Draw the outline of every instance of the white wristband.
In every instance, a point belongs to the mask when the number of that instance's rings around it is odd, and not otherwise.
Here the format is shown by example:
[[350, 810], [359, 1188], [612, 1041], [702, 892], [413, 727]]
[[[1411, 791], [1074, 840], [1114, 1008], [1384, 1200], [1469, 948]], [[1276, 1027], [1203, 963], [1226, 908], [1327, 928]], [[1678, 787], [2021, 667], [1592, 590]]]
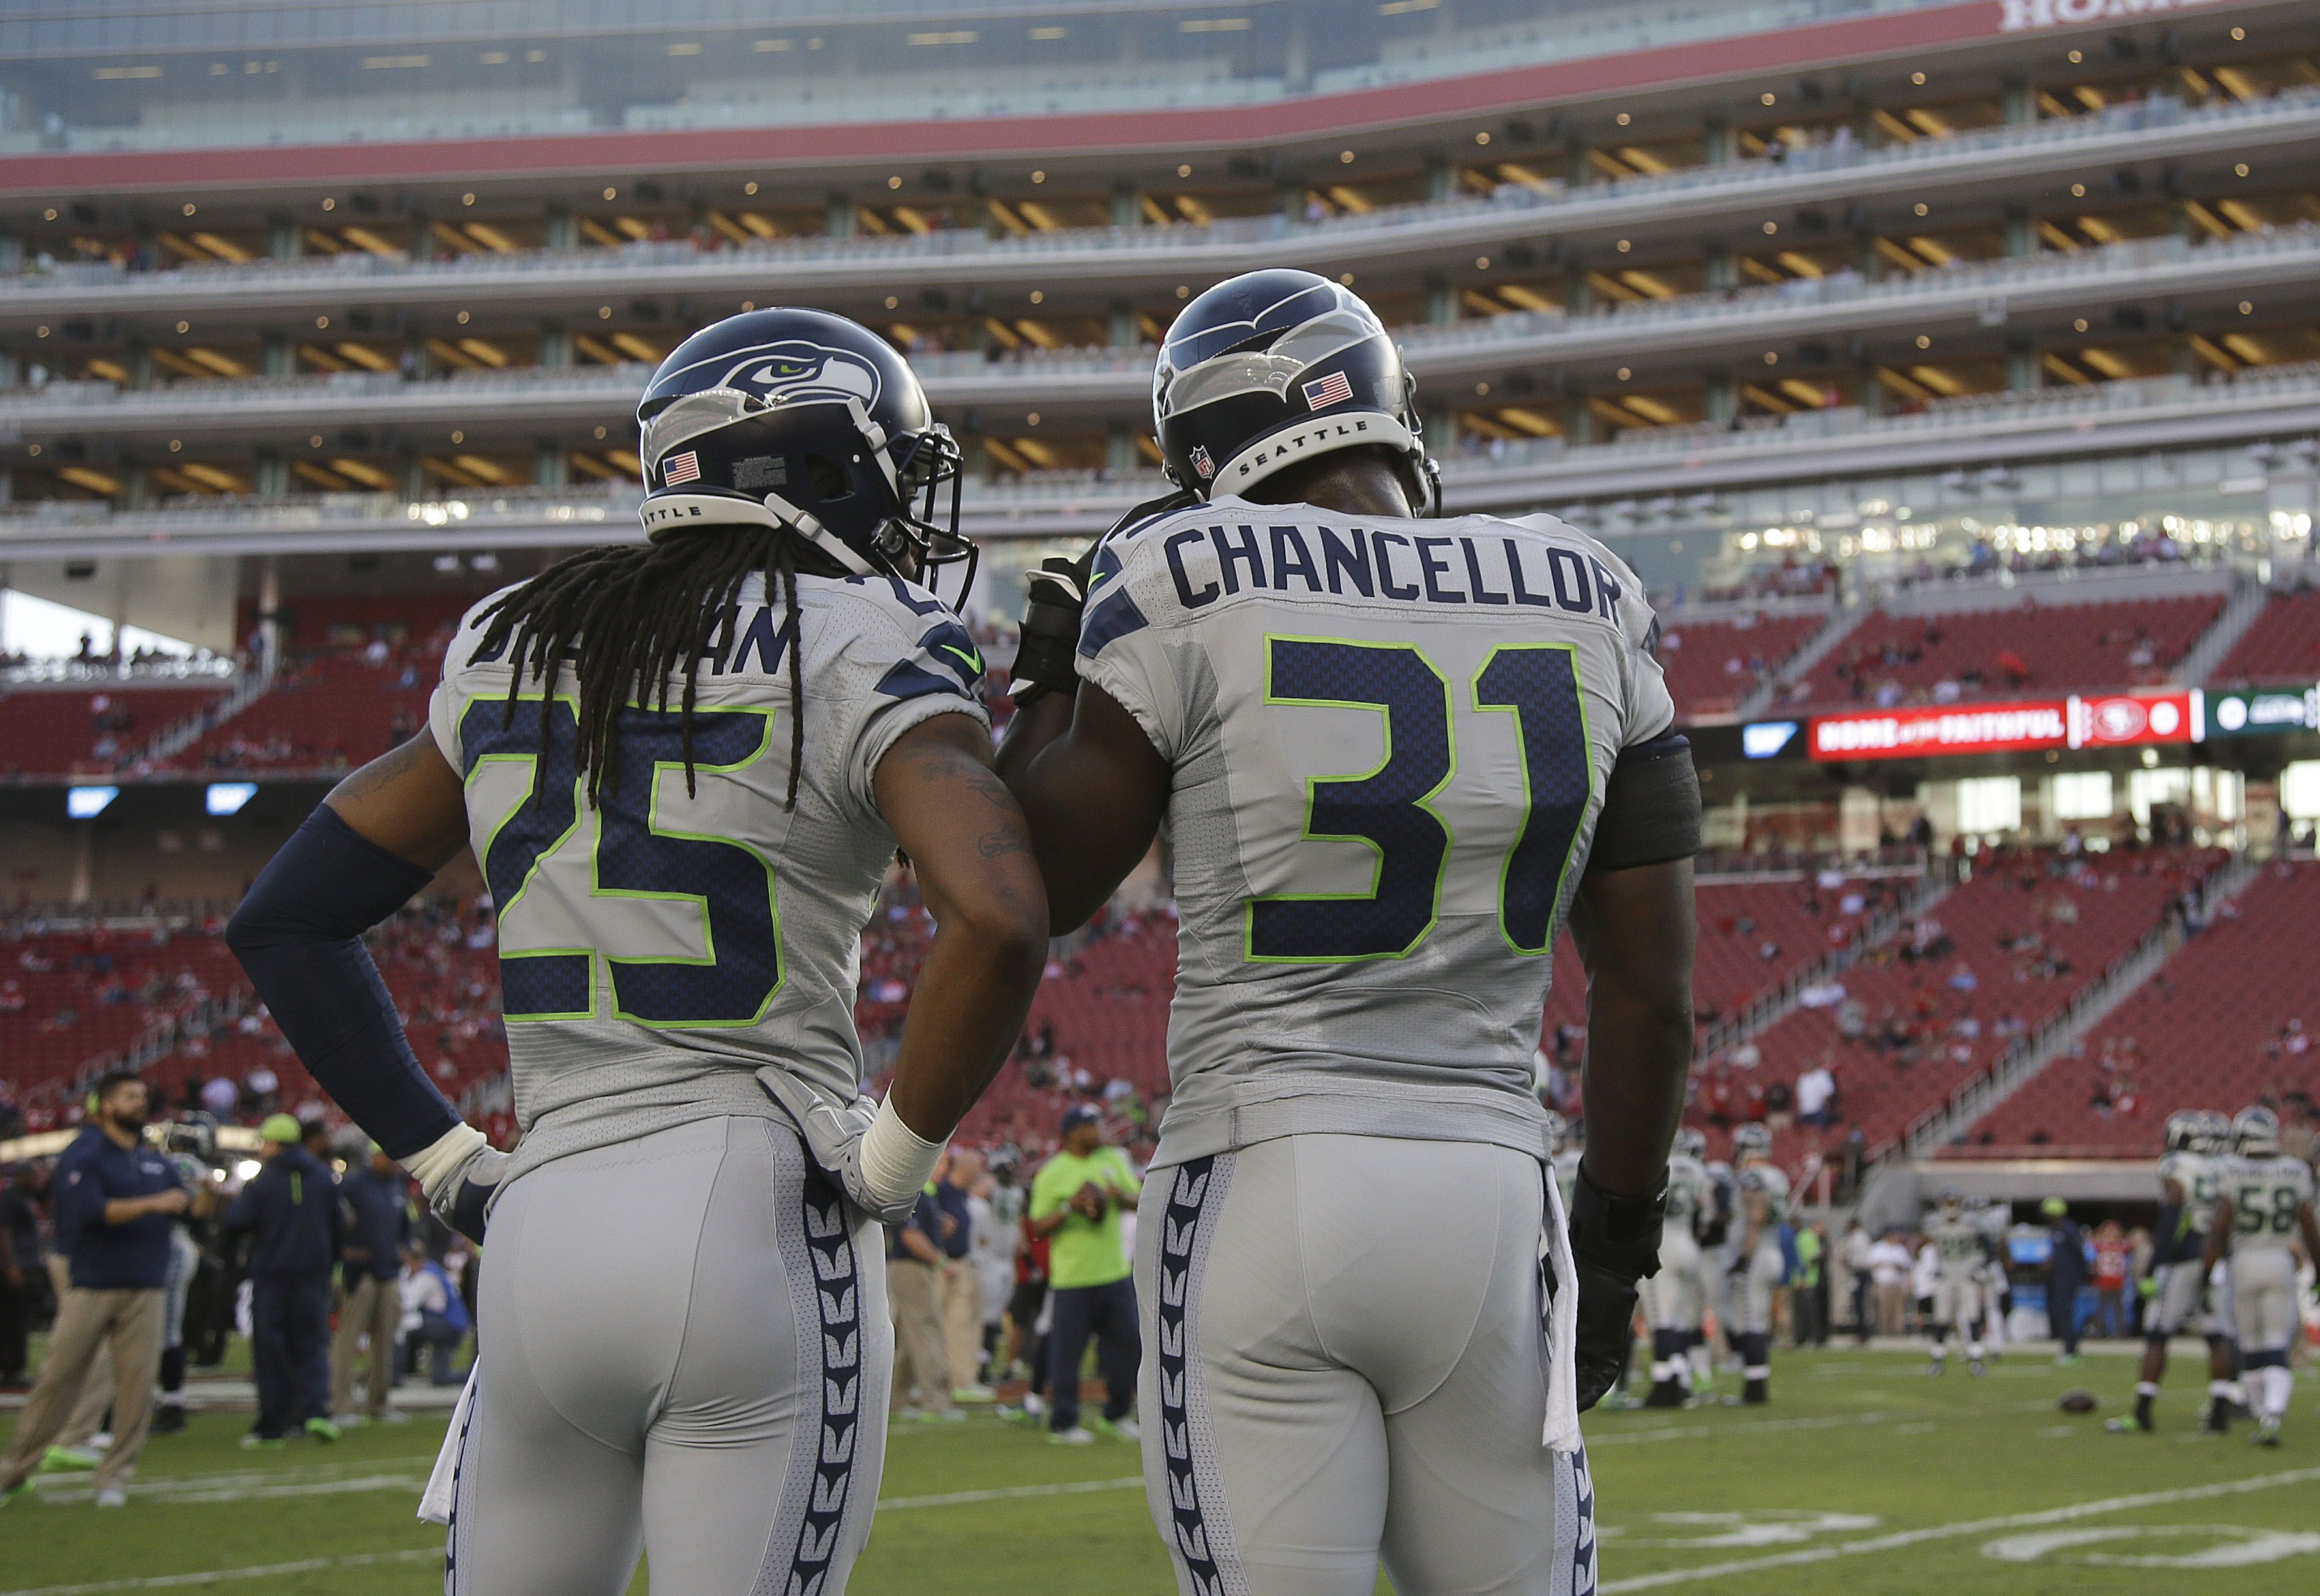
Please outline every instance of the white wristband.
[[881, 1104], [859, 1147], [859, 1168], [865, 1192], [881, 1205], [897, 1204], [926, 1186], [945, 1144], [926, 1140], [909, 1129], [888, 1101]]
[[421, 1184], [431, 1206], [439, 1201], [440, 1190], [467, 1161], [473, 1154], [488, 1147], [488, 1138], [480, 1130], [463, 1123], [455, 1127], [427, 1147], [402, 1160], [403, 1165]]

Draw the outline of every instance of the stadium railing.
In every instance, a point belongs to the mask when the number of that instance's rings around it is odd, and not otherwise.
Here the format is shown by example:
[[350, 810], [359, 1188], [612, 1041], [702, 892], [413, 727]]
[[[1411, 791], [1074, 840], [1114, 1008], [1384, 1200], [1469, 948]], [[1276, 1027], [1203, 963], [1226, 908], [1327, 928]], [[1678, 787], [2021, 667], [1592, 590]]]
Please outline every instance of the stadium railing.
[[[2271, 434], [2320, 423], [2320, 362], [2298, 362], [2201, 382], [2176, 376], [1929, 401], [1918, 413], [1877, 416], [1847, 405], [1731, 428], [1642, 428], [1603, 444], [1572, 444], [1560, 438], [1514, 440], [1444, 458], [1445, 489], [1462, 512], [1680, 490], [1687, 493], [1854, 472], [1987, 465], [1992, 459], [2114, 452], [2121, 429], [2140, 447]], [[159, 540], [187, 552], [327, 551], [359, 540], [375, 548], [563, 546], [641, 535], [635, 520], [640, 489], [557, 486], [496, 489], [414, 502], [384, 493], [177, 500], [154, 509], [116, 510], [104, 501], [38, 500], [0, 505], [0, 552], [67, 558], [94, 549], [148, 549]], [[1049, 537], [1101, 532], [1125, 508], [1166, 489], [1158, 472], [1109, 474], [1060, 471], [974, 485], [965, 498], [967, 529], [980, 538]]]
[[[2223, 286], [2238, 292], [2309, 279], [2320, 263], [2320, 224], [2306, 223], [2198, 244], [2172, 235], [2075, 251], [1943, 268], [1878, 281], [1847, 271], [1816, 279], [1607, 306], [1574, 315], [1559, 308], [1396, 330], [1412, 369], [1432, 380], [1499, 372], [1511, 365], [1708, 349], [1890, 325], [1933, 326], [1961, 318], [1994, 325], [2016, 312], [2067, 308], [2144, 292], [2186, 295]], [[93, 432], [185, 436], [250, 428], [471, 420], [481, 400], [503, 419], [595, 418], [626, 409], [650, 373], [643, 365], [515, 367], [413, 381], [385, 372], [188, 380], [122, 390], [104, 382], [57, 382], [0, 392], [0, 425], [31, 440]], [[1140, 347], [1020, 351], [995, 360], [978, 353], [938, 352], [912, 358], [937, 405], [1037, 401], [1048, 404], [1135, 404], [1147, 397], [1152, 351]]]
[[525, 250], [436, 261], [351, 251], [334, 257], [178, 266], [146, 272], [109, 262], [36, 263], [0, 286], [0, 318], [44, 314], [205, 313], [258, 306], [281, 311], [337, 308], [351, 296], [375, 307], [581, 293], [755, 291], [781, 295], [861, 282], [865, 269], [897, 286], [1084, 277], [1108, 282], [1136, 269], [1224, 275], [1257, 266], [1345, 264], [1626, 222], [1832, 202], [1903, 186], [2023, 178], [2116, 161], [2181, 158], [2308, 136], [2320, 130], [2320, 88], [2303, 87], [2253, 101], [2192, 107], [2164, 98], [2080, 116], [1881, 147], [1825, 143], [1764, 157], [1581, 186], [1504, 184], [1488, 196], [1456, 196], [1309, 221], [1275, 214], [1156, 226], [1064, 229], [1003, 237], [965, 227], [879, 237], [793, 237], [704, 250], [689, 240], [639, 241], [617, 248]]

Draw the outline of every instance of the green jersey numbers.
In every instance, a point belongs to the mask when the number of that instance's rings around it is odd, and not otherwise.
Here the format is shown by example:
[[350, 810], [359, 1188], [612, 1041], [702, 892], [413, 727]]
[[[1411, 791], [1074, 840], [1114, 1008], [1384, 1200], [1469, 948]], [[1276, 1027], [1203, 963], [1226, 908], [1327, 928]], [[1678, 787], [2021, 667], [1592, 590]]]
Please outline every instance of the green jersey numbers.
[[[1382, 717], [1383, 757], [1367, 772], [1309, 779], [1303, 839], [1361, 841], [1375, 855], [1372, 884], [1365, 893], [1256, 895], [1247, 902], [1246, 955], [1252, 962], [1318, 963], [1404, 957], [1417, 951], [1437, 923], [1455, 837], [1438, 803], [1458, 777], [1452, 680], [1416, 645], [1274, 635], [1264, 639], [1267, 705], [1370, 709]], [[1536, 957], [1550, 950], [1555, 914], [1595, 785], [1576, 652], [1568, 643], [1500, 646], [1485, 659], [1468, 688], [1474, 711], [1512, 713], [1523, 765], [1523, 816], [1518, 837], [1499, 864], [1498, 913], [1501, 933], [1516, 952]]]
[[[587, 808], [576, 766], [576, 725], [572, 699], [519, 698], [512, 714], [504, 699], [479, 696], [466, 704], [459, 729], [468, 782], [494, 762], [521, 762], [530, 773], [521, 797], [477, 844], [478, 858], [503, 924], [522, 919], [524, 898], [543, 862], [590, 829], [589, 946], [507, 951], [501, 957], [506, 1019], [511, 1022], [594, 1018], [598, 959], [605, 968], [614, 1017], [648, 1026], [687, 1029], [755, 1025], [764, 1018], [784, 980], [775, 874], [769, 857], [687, 812], [700, 807], [681, 776], [689, 750], [698, 793], [713, 776], [746, 768], [768, 753], [773, 716], [767, 710], [701, 708], [693, 717], [689, 749], [679, 714], [630, 707], [620, 717], [613, 760], [595, 810]], [[674, 924], [682, 951], [644, 953]]]

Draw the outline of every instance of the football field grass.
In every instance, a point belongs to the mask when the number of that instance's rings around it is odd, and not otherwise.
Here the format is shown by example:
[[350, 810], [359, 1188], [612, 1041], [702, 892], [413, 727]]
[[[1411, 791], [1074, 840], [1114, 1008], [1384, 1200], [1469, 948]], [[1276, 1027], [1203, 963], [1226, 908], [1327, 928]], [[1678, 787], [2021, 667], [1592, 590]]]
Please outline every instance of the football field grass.
[[[2186, 1362], [2161, 1400], [2160, 1436], [2120, 1438], [2100, 1429], [2132, 1381], [2129, 1359], [2096, 1356], [2068, 1373], [2024, 1353], [1973, 1380], [1962, 1368], [1932, 1381], [1917, 1353], [1833, 1350], [1777, 1357], [1774, 1406], [1591, 1415], [1588, 1426], [1606, 1592], [1691, 1590], [1725, 1596], [2025, 1595], [2099, 1590], [2107, 1596], [2284, 1596], [2320, 1590], [2320, 1392], [2301, 1382], [2282, 1447], [2196, 1434], [2194, 1405], [2204, 1385]], [[155, 1439], [125, 1510], [98, 1512], [84, 1476], [51, 1476], [0, 1513], [0, 1596], [67, 1596], [190, 1588], [276, 1596], [353, 1596], [440, 1591], [441, 1532], [412, 1518], [444, 1422], [440, 1415], [269, 1454], [239, 1450], [245, 1414], [198, 1413], [186, 1434]], [[900, 1428], [890, 1447], [878, 1522], [851, 1588], [864, 1596], [1169, 1596], [1174, 1586], [1145, 1509], [1134, 1448], [1118, 1442], [1066, 1449], [984, 1413], [955, 1428]], [[2060, 1413], [2054, 1399], [2073, 1383], [2098, 1392], [2103, 1411], [2083, 1418]]]

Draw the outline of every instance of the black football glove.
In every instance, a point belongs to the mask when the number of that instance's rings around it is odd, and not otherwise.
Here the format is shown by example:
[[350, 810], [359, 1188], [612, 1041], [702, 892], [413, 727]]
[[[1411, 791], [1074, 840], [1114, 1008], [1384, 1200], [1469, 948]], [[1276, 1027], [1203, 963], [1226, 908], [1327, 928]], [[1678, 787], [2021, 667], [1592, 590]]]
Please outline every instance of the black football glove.
[[1592, 1183], [1582, 1164], [1576, 1175], [1569, 1216], [1571, 1242], [1579, 1290], [1575, 1353], [1578, 1407], [1585, 1412], [1624, 1379], [1632, 1355], [1633, 1322], [1638, 1299], [1636, 1282], [1658, 1272], [1658, 1246], [1664, 1221], [1665, 1182], [1648, 1198], [1615, 1198], [1604, 1192]]
[[1010, 695], [1025, 703], [1045, 692], [1073, 693], [1078, 683], [1076, 655], [1094, 545], [1076, 560], [1051, 556], [1026, 577], [1029, 590], [1009, 691]]

